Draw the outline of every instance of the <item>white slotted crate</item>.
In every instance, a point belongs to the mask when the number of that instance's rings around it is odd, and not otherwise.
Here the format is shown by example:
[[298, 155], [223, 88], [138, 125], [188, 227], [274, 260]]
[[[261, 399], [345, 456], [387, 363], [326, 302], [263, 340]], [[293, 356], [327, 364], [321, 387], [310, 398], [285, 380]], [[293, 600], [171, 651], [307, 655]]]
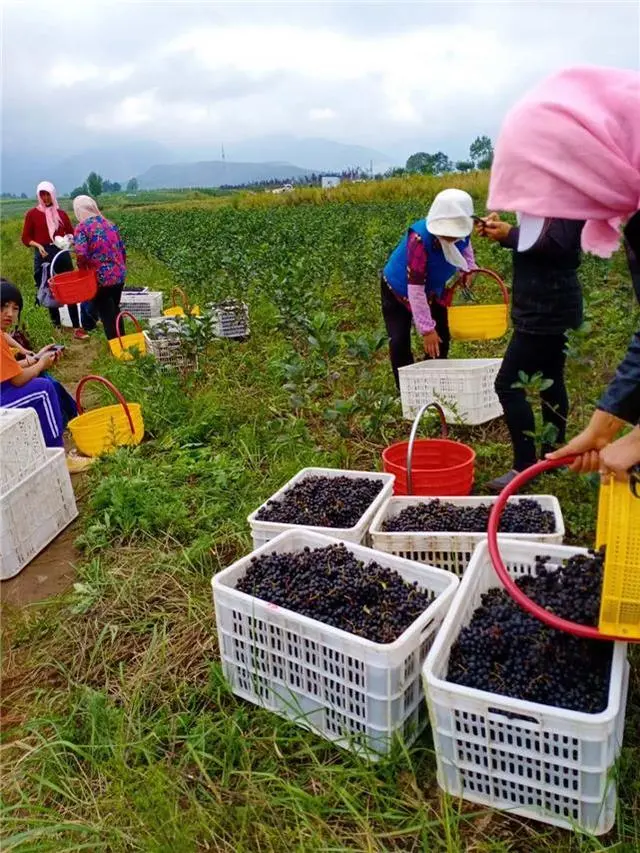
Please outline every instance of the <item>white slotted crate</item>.
[[188, 371], [192, 371], [197, 369], [197, 358], [195, 354], [185, 352], [183, 344], [179, 337], [164, 337], [156, 339], [152, 339], [146, 331], [143, 333], [147, 348], [147, 352], [153, 355], [162, 366], [178, 370], [183, 372]]
[[[625, 642], [614, 645], [607, 709], [598, 714], [581, 713], [485, 692], [446, 681], [450, 651], [462, 628], [468, 624], [485, 591], [501, 584], [493, 568], [485, 540], [477, 548], [453, 602], [425, 662], [423, 676], [437, 761], [438, 784], [447, 792], [470, 801], [566, 828], [578, 828], [597, 835], [607, 832], [615, 821], [616, 791], [612, 772], [622, 744], [628, 679]], [[560, 545], [543, 545], [511, 540], [501, 542], [501, 554], [512, 578], [533, 573], [536, 556], [546, 556], [557, 565], [577, 553], [586, 553], [586, 549]]]
[[215, 330], [214, 334], [218, 337], [229, 338], [235, 338], [246, 337], [250, 334], [249, 321], [249, 310], [247, 304], [236, 300], [230, 300], [220, 303], [214, 303], [207, 307], [215, 321], [214, 326]]
[[0, 495], [4, 495], [46, 461], [46, 449], [41, 427], [35, 408], [8, 408], [0, 407]]
[[[265, 502], [247, 517], [252, 533], [254, 548], [258, 548], [284, 531], [306, 529], [337, 538], [362, 544], [368, 535], [368, 528], [375, 514], [381, 505], [392, 494], [395, 475], [379, 472], [367, 472], [337, 469], [308, 467], [301, 470]], [[332, 478], [345, 476], [350, 479], [375, 479], [383, 482], [383, 487], [356, 524], [350, 528], [333, 528], [309, 525], [289, 524], [258, 520], [257, 516], [260, 511], [271, 500], [279, 501], [291, 487], [310, 476], [319, 476]]]
[[372, 758], [389, 751], [394, 735], [412, 743], [426, 723], [426, 710], [420, 682], [420, 669], [429, 646], [459, 583], [456, 577], [438, 569], [395, 558], [349, 542], [342, 544], [361, 561], [374, 561], [399, 573], [404, 579], [434, 594], [434, 600], [395, 642], [386, 645], [373, 642], [238, 591], [235, 585], [245, 574], [253, 558], [266, 554], [294, 552], [307, 547], [314, 549], [336, 544], [339, 540], [306, 530], [289, 530], [213, 577], [212, 584], [220, 652], [225, 676], [235, 694], [311, 730], [342, 747], [362, 751]]
[[146, 288], [142, 291], [131, 291], [123, 290], [120, 302], [120, 311], [128, 311], [138, 319], [146, 319], [158, 317], [162, 315], [163, 305], [163, 296], [162, 292], [154, 291], [150, 291]]
[[0, 581], [16, 575], [70, 523], [78, 514], [70, 477], [66, 464], [64, 449], [46, 449], [45, 461], [25, 479], [0, 498]]
[[[467, 568], [476, 546], [486, 538], [486, 533], [418, 531], [404, 532], [387, 532], [382, 529], [384, 521], [399, 514], [404, 508], [430, 502], [437, 499], [458, 506], [494, 505], [498, 496], [434, 497], [406, 496], [389, 498], [376, 513], [369, 531], [372, 547], [378, 550], [439, 567], [461, 576]], [[537, 500], [543, 510], [553, 512], [555, 520], [555, 532], [548, 534], [533, 533], [525, 534], [499, 534], [499, 539], [515, 539], [534, 542], [559, 544], [563, 542], [565, 531], [564, 522], [558, 498], [550, 495], [520, 495], [509, 498], [509, 503], [516, 503], [525, 499]]]
[[403, 417], [407, 419], [414, 419], [423, 405], [432, 402], [438, 402], [444, 410], [447, 422], [471, 425], [481, 424], [503, 415], [503, 410], [494, 389], [494, 382], [501, 365], [502, 359], [436, 359], [423, 361], [400, 368], [399, 377]]

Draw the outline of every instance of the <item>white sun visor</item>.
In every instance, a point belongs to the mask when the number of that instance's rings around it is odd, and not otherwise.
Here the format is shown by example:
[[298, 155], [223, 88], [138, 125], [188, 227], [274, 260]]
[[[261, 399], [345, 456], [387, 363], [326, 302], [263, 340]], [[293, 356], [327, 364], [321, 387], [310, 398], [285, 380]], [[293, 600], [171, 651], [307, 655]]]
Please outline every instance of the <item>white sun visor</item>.
[[541, 217], [531, 216], [527, 214], [517, 214], [519, 229], [518, 251], [523, 252], [527, 251], [533, 247], [538, 240], [542, 232], [545, 222], [545, 218]]

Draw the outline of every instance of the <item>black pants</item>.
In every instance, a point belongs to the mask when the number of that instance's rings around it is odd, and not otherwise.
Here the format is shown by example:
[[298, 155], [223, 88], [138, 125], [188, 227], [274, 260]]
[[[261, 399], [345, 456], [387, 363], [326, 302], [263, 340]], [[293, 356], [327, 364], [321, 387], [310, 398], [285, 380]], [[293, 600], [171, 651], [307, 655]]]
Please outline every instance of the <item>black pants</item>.
[[[99, 286], [97, 293], [92, 301], [90, 311], [94, 316], [97, 314], [102, 323], [106, 337], [109, 341], [117, 337], [116, 324], [116, 319], [120, 311], [120, 304], [123, 284], [118, 285], [106, 286]], [[120, 334], [123, 334], [123, 322], [120, 320]]]
[[[42, 267], [45, 262], [51, 264], [56, 254], [60, 251], [53, 243], [44, 247], [47, 252], [47, 258], [42, 258], [38, 250], [34, 250], [34, 279], [37, 292], [40, 286], [42, 277]], [[57, 260], [55, 266], [54, 273], [68, 272], [73, 270], [73, 263], [70, 253], [64, 252]], [[67, 305], [73, 328], [80, 328], [81, 326], [77, 304]], [[59, 328], [61, 325], [60, 312], [58, 308], [48, 308], [52, 323]]]
[[555, 444], [565, 443], [566, 424], [569, 404], [564, 378], [566, 335], [537, 335], [514, 331], [495, 382], [495, 389], [504, 410], [505, 419], [510, 433], [514, 454], [513, 468], [520, 472], [537, 461], [534, 433], [535, 429], [534, 413], [523, 388], [513, 388], [514, 384], [521, 382], [520, 372], [531, 378], [538, 373], [554, 383], [540, 394], [543, 423], [553, 425], [556, 431], [555, 441], [542, 447], [542, 453], [549, 452]]
[[[393, 293], [385, 282], [381, 279], [381, 300], [383, 316], [389, 340], [390, 359], [396, 385], [399, 389], [398, 369], [414, 363], [411, 342], [412, 312]], [[450, 337], [447, 308], [434, 301], [430, 305], [432, 317], [436, 324], [435, 328], [442, 342], [440, 346], [440, 358], [447, 358], [450, 344]]]

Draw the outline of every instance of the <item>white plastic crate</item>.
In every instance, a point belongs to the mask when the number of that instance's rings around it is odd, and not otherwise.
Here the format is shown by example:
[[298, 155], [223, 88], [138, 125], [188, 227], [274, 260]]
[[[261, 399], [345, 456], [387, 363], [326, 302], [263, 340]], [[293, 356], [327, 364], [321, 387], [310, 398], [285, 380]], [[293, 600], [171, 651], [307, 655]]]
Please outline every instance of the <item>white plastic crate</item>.
[[[252, 533], [254, 548], [258, 548], [284, 531], [305, 529], [310, 530], [343, 540], [362, 543], [368, 535], [368, 528], [375, 514], [384, 501], [392, 495], [395, 475], [379, 472], [367, 472], [347, 470], [309, 467], [301, 470], [270, 498], [248, 516], [248, 521]], [[310, 476], [320, 476], [332, 478], [344, 476], [350, 479], [375, 479], [383, 482], [383, 487], [356, 524], [350, 528], [333, 528], [309, 525], [289, 524], [257, 520], [258, 512], [271, 500], [280, 500], [291, 487]]]
[[120, 311], [128, 311], [138, 319], [146, 319], [158, 317], [162, 316], [163, 306], [163, 296], [162, 292], [154, 291], [150, 291], [146, 288], [142, 291], [131, 291], [123, 290], [120, 302]]
[[16, 575], [74, 519], [78, 513], [69, 473], [67, 469], [64, 449], [46, 449], [45, 462], [22, 481], [0, 498], [0, 581]]
[[40, 424], [35, 410], [31, 408], [0, 408], [0, 495], [3, 495], [24, 479], [46, 461], [46, 449]]
[[502, 361], [501, 359], [437, 359], [423, 361], [400, 368], [399, 377], [403, 418], [414, 419], [422, 406], [431, 402], [438, 402], [444, 410], [447, 422], [471, 425], [481, 424], [500, 416], [503, 411], [494, 389], [494, 382]]
[[230, 338], [235, 338], [246, 337], [250, 334], [249, 321], [249, 312], [247, 304], [239, 301], [230, 300], [220, 303], [214, 303], [207, 307], [214, 319], [214, 332], [217, 337]]
[[[476, 546], [486, 538], [486, 533], [415, 531], [409, 532], [388, 532], [381, 529], [384, 521], [399, 514], [406, 507], [419, 505], [437, 499], [459, 506], [493, 505], [497, 500], [496, 496], [440, 497], [411, 496], [411, 497], [390, 497], [376, 513], [370, 528], [370, 540], [373, 548], [402, 557], [436, 566], [462, 576], [468, 565]], [[524, 499], [535, 499], [544, 510], [553, 512], [555, 520], [555, 532], [550, 534], [499, 534], [499, 539], [516, 539], [533, 542], [561, 544], [564, 538], [565, 528], [560, 505], [556, 497], [549, 495], [518, 495], [509, 499], [509, 503], [516, 503]]]
[[225, 675], [235, 694], [280, 715], [345, 748], [363, 751], [372, 758], [388, 752], [395, 734], [410, 744], [426, 725], [426, 709], [420, 681], [420, 669], [429, 646], [459, 583], [450, 573], [383, 554], [353, 543], [344, 543], [348, 550], [364, 562], [374, 561], [399, 573], [403, 578], [436, 596], [421, 616], [391, 645], [373, 642], [238, 591], [235, 585], [245, 574], [253, 557], [275, 552], [282, 553], [326, 547], [339, 541], [307, 530], [288, 531], [216, 575], [212, 581], [220, 653]]
[[[448, 793], [466, 800], [566, 828], [578, 828], [597, 835], [609, 831], [615, 820], [616, 791], [612, 772], [622, 744], [628, 679], [625, 643], [615, 643], [607, 708], [599, 714], [581, 713], [494, 694], [446, 681], [450, 651], [462, 628], [468, 624], [484, 592], [501, 584], [489, 557], [487, 541], [478, 546], [422, 670], [433, 735], [439, 785]], [[584, 549], [559, 545], [542, 545], [510, 540], [501, 542], [501, 554], [512, 577], [532, 574], [536, 556], [548, 556], [556, 565]]]
[[156, 339], [152, 339], [146, 331], [143, 334], [146, 342], [147, 352], [153, 355], [162, 366], [185, 372], [197, 369], [197, 355], [185, 352], [183, 345], [179, 337], [164, 337]]

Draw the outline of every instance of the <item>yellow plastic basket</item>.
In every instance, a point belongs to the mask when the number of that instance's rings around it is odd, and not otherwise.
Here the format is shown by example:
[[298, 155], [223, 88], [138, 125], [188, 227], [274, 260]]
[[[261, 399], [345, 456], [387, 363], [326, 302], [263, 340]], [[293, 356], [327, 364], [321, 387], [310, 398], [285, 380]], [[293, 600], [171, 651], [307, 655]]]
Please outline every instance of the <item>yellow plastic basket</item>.
[[630, 639], [640, 639], [640, 475], [632, 471], [628, 481], [608, 480], [601, 484], [598, 512], [597, 546], [606, 545], [603, 587], [599, 623], [599, 630], [604, 633]]
[[[116, 319], [116, 329], [118, 333], [118, 337], [109, 341], [109, 346], [112, 353], [115, 357], [121, 360], [133, 360], [136, 349], [139, 355], [145, 354], [146, 350], [146, 341], [144, 337], [142, 329], [136, 317], [131, 313], [127, 311], [122, 311]], [[120, 320], [126, 316], [133, 320], [136, 329], [135, 333], [120, 335], [119, 331], [120, 327]]]
[[[185, 292], [180, 288], [174, 287], [172, 290], [172, 299], [173, 305], [169, 308], [163, 311], [163, 315], [168, 317], [185, 316], [187, 311], [193, 316], [200, 316], [201, 311], [198, 305], [190, 306]], [[182, 304], [178, 304], [176, 297], [177, 293], [180, 297]]]
[[[135, 403], [127, 403], [121, 393], [111, 382], [100, 376], [90, 375], [85, 377], [79, 382], [76, 392], [76, 402], [79, 414], [69, 422], [68, 426], [78, 450], [86, 456], [99, 456], [112, 451], [120, 446], [140, 444], [144, 435], [144, 426], [140, 404]], [[105, 385], [119, 401], [117, 405], [112, 405], [85, 412], [81, 403], [81, 392], [88, 381], [96, 381]]]
[[503, 280], [493, 271], [479, 268], [471, 271], [467, 277], [465, 286], [469, 287], [469, 279], [478, 275], [485, 275], [494, 279], [500, 286], [503, 297], [503, 303], [484, 305], [468, 305], [452, 306], [448, 309], [449, 327], [452, 339], [461, 340], [487, 340], [500, 338], [506, 333], [508, 326], [509, 294]]

